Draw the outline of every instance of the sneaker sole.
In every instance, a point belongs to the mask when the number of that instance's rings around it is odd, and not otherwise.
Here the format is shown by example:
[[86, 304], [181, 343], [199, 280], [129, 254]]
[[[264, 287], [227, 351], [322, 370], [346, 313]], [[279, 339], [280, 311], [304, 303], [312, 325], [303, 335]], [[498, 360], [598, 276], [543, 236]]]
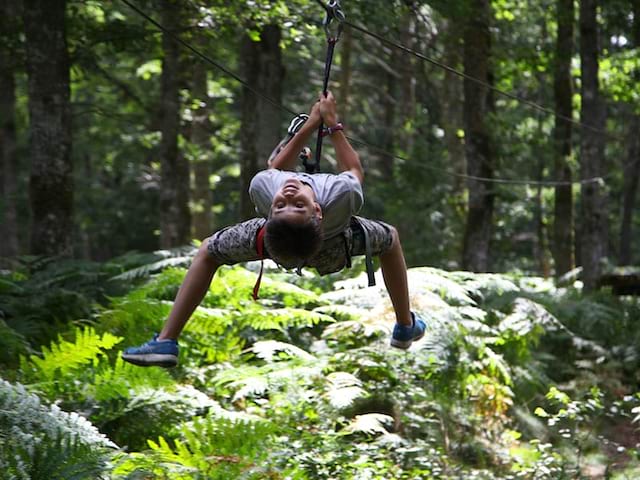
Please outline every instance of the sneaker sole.
[[167, 368], [176, 366], [178, 362], [177, 356], [170, 354], [153, 354], [133, 355], [123, 354], [121, 356], [123, 360], [138, 366], [158, 366]]
[[392, 338], [390, 343], [392, 347], [393, 347], [405, 350], [409, 348], [412, 344], [414, 342], [419, 340], [424, 337], [425, 332], [423, 332], [420, 336], [410, 340], [406, 341], [402, 341]]

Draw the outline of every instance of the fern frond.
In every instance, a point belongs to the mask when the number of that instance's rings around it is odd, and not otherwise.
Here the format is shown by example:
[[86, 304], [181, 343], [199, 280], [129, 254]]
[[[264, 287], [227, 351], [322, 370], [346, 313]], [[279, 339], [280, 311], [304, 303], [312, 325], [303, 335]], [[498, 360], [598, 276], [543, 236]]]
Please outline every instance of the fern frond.
[[132, 264], [138, 265], [110, 278], [111, 281], [131, 281], [139, 278], [144, 277], [171, 267], [187, 267], [190, 263], [198, 248], [191, 246], [186, 246], [168, 250], [159, 250], [150, 255], [148, 254], [126, 255], [112, 260], [112, 262], [126, 267]]
[[504, 318], [499, 325], [500, 330], [504, 332], [510, 330], [520, 336], [526, 336], [537, 327], [544, 331], [557, 331], [559, 330], [566, 331], [566, 328], [559, 322], [557, 318], [547, 311], [545, 307], [529, 299], [520, 297], [515, 300], [512, 313]]
[[158, 272], [171, 267], [188, 267], [193, 258], [193, 254], [186, 256], [182, 256], [164, 259], [126, 271], [109, 279], [112, 281], [130, 281], [149, 276], [154, 273]]
[[408, 278], [413, 290], [419, 291], [422, 289], [436, 293], [450, 304], [455, 305], [475, 305], [475, 302], [470, 295], [472, 289], [466, 284], [458, 279], [455, 273], [451, 273], [429, 267], [420, 267], [408, 269]]
[[0, 378], [0, 432], [7, 432], [9, 435], [0, 435], [0, 463], [4, 478], [97, 478], [105, 467], [111, 450], [118, 447], [102, 434], [88, 421], [78, 414], [65, 412], [55, 405], [44, 405], [37, 396], [28, 392], [25, 387], [19, 384], [13, 385]]
[[[50, 348], [43, 347], [41, 356], [31, 355], [28, 361], [23, 361], [24, 370], [35, 370], [39, 380], [47, 382], [55, 381], [56, 373], [65, 375], [86, 365], [96, 363], [100, 357], [105, 355], [105, 352], [123, 340], [123, 337], [117, 337], [107, 332], [99, 336], [91, 326], [83, 329], [76, 329], [76, 335], [75, 342], [69, 342], [59, 336], [57, 342], [51, 344]], [[29, 363], [32, 368], [28, 369]]]
[[109, 366], [98, 371], [93, 379], [93, 383], [91, 387], [95, 400], [99, 402], [107, 402], [114, 399], [129, 398], [132, 393], [141, 388], [148, 388], [157, 389], [165, 387], [173, 386], [175, 382], [166, 370], [160, 369], [142, 369], [124, 361], [118, 356], [113, 367]]
[[350, 406], [356, 398], [359, 398], [367, 395], [367, 391], [362, 388], [362, 382], [355, 376], [347, 372], [332, 372], [327, 377], [327, 390], [326, 394], [330, 403], [334, 408], [341, 409]]
[[345, 305], [327, 305], [325, 306], [321, 306], [313, 309], [313, 311], [324, 315], [328, 315], [332, 317], [337, 321], [352, 321], [357, 319], [367, 312], [367, 311], [353, 306]]
[[[243, 307], [247, 305], [251, 305], [250, 301], [252, 292], [256, 279], [256, 274], [238, 266], [233, 267], [226, 267], [219, 269], [215, 279], [211, 285], [209, 291], [204, 300], [204, 305], [210, 307], [222, 306], [227, 307], [232, 306]], [[313, 308], [325, 303], [315, 293], [283, 281], [278, 281], [265, 276], [262, 282], [260, 293], [261, 298], [265, 300], [276, 301], [281, 305], [288, 307]]]
[[253, 309], [249, 311], [243, 311], [240, 316], [239, 323], [250, 327], [260, 331], [271, 330], [283, 330], [290, 327], [309, 327], [321, 323], [332, 323], [336, 320], [329, 316], [315, 311], [310, 311], [298, 308], [277, 308], [275, 309]]
[[380, 434], [384, 435], [389, 433], [386, 426], [393, 424], [394, 420], [392, 416], [378, 413], [367, 413], [369, 414], [357, 415], [343, 430], [344, 434], [364, 433], [370, 435]]
[[480, 351], [482, 358], [482, 362], [487, 368], [489, 372], [496, 378], [501, 378], [504, 384], [508, 385], [512, 385], [512, 379], [509, 366], [502, 355], [495, 353], [490, 347], [485, 345]]
[[[268, 363], [273, 362], [276, 352], [282, 352], [286, 354], [287, 358], [296, 357], [306, 361], [312, 362], [316, 360], [315, 357], [304, 350], [294, 345], [284, 342], [271, 340], [255, 342], [250, 349], [255, 355]], [[278, 360], [282, 360], [281, 356]]]

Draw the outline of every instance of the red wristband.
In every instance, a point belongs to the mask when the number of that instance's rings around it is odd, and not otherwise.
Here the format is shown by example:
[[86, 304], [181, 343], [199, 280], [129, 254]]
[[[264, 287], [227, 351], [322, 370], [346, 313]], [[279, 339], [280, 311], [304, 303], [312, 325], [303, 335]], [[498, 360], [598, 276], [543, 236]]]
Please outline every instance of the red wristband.
[[327, 127], [323, 129], [322, 137], [323, 136], [325, 136], [330, 135], [338, 131], [342, 131], [345, 129], [344, 128], [343, 124], [339, 122], [335, 125], [331, 127]]

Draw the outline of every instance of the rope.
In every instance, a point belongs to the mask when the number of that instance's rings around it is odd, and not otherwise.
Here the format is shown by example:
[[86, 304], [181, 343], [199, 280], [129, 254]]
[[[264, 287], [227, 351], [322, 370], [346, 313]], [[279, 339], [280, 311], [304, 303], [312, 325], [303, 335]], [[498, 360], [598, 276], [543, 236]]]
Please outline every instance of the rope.
[[[560, 186], [579, 185], [600, 182], [614, 174], [573, 181], [539, 181], [523, 179], [513, 179], [478, 177], [473, 175], [463, 174], [422, 164], [387, 151], [383, 148], [353, 137], [347, 136], [350, 141], [369, 147], [374, 150], [387, 156], [413, 164], [429, 170], [443, 173], [450, 176], [480, 181], [487, 183], [532, 185], [547, 186]], [[154, 20], [128, 0], [120, 0], [142, 17], [163, 32], [170, 36], [202, 60], [212, 65], [234, 79], [254, 94], [266, 100], [275, 107], [291, 115], [297, 115], [294, 111], [269, 97], [265, 94], [253, 88], [243, 79], [223, 65], [215, 61]], [[345, 20], [345, 24], [377, 38], [381, 41], [394, 45], [395, 43], [387, 40], [380, 36], [367, 31], [363, 28], [356, 26]], [[440, 63], [399, 44], [396, 44], [402, 49], [439, 66]], [[441, 63], [443, 69], [444, 68], [458, 75], [465, 76], [465, 74]], [[594, 128], [571, 119], [574, 124], [594, 129]], [[623, 171], [631, 167], [639, 160], [626, 166]], [[508, 94], [518, 101], [520, 97], [512, 94]], [[316, 1], [326, 9], [325, 5], [320, 0]], [[481, 82], [473, 77], [469, 77], [470, 80]], [[606, 135], [608, 133], [596, 130], [599, 133]], [[537, 105], [544, 111], [549, 110]], [[526, 101], [531, 104], [536, 105], [534, 102]], [[503, 92], [497, 88], [496, 91]], [[555, 111], [550, 112], [556, 115]]]

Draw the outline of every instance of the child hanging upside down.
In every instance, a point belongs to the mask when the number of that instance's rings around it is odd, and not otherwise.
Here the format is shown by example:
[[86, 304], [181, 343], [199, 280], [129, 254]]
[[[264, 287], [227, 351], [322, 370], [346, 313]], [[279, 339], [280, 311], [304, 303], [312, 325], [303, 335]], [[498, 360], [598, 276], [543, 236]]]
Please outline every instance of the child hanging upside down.
[[[329, 92], [315, 103], [305, 123], [269, 160], [268, 169], [258, 173], [252, 180], [248, 191], [260, 217], [224, 228], [203, 241], [177, 294], [174, 304], [161, 332], [143, 345], [126, 349], [122, 354], [123, 359], [136, 365], [174, 367], [178, 361], [178, 338], [187, 321], [204, 297], [216, 271], [221, 266], [268, 258], [287, 268], [314, 267], [322, 276], [350, 266], [350, 257], [365, 254], [367, 250], [380, 258], [384, 281], [395, 311], [396, 321], [391, 340], [391, 346], [406, 349], [425, 334], [425, 322], [410, 310], [406, 266], [397, 231], [390, 225], [356, 216], [363, 204], [362, 183], [365, 175], [359, 157], [348, 141], [339, 122], [334, 96]], [[327, 131], [335, 150], [339, 174], [309, 174], [294, 172], [299, 156], [312, 133], [316, 132], [322, 123], [328, 126]]]

